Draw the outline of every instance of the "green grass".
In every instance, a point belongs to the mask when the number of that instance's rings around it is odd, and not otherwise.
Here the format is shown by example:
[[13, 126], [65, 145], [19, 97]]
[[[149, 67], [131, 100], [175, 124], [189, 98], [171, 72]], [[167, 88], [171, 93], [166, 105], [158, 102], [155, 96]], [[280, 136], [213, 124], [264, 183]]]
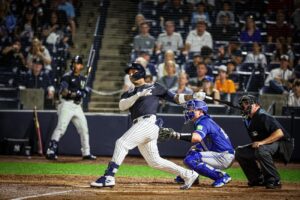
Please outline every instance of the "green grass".
[[[107, 165], [99, 164], [100, 165], [90, 164], [68, 163], [41, 163], [7, 162], [0, 162], [0, 174], [12, 174], [25, 175], [38, 174], [49, 175], [53, 174], [60, 175], [93, 175], [97, 176], [103, 173]], [[139, 165], [127, 165], [125, 164], [121, 166], [117, 175], [124, 177], [130, 177], [153, 178], [157, 177], [166, 178], [173, 178], [174, 175], [167, 173], [151, 168], [147, 166]], [[296, 182], [300, 183], [300, 169], [279, 169], [279, 172], [283, 181], [290, 182]], [[231, 168], [226, 170], [232, 177], [235, 180], [246, 180], [245, 176], [240, 168]]]

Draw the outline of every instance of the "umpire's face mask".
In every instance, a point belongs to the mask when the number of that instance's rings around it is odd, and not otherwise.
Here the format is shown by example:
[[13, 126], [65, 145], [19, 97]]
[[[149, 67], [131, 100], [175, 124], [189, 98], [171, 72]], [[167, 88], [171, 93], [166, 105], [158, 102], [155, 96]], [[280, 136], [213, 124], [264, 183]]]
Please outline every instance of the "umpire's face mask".
[[248, 101], [244, 101], [240, 103], [241, 113], [243, 117], [248, 118], [251, 113], [252, 107], [252, 103], [251, 105]]

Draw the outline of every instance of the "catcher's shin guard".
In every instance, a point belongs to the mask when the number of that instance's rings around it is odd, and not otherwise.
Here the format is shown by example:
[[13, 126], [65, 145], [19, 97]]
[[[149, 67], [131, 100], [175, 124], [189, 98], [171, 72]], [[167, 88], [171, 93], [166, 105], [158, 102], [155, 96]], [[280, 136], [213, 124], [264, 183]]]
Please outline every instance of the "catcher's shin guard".
[[196, 157], [192, 156], [187, 156], [184, 160], [184, 164], [189, 167], [189, 168], [194, 170], [201, 175], [208, 177], [214, 180], [218, 180], [219, 178], [223, 177], [223, 173], [221, 171], [217, 170], [205, 163], [197, 161], [199, 160], [194, 158]]
[[114, 162], [111, 161], [111, 163], [110, 161], [104, 175], [107, 176], [113, 176], [117, 173], [119, 166], [119, 165]]
[[52, 140], [49, 142], [49, 146], [46, 153], [46, 159], [51, 160], [56, 160], [57, 158], [58, 146], [58, 142], [54, 140]]

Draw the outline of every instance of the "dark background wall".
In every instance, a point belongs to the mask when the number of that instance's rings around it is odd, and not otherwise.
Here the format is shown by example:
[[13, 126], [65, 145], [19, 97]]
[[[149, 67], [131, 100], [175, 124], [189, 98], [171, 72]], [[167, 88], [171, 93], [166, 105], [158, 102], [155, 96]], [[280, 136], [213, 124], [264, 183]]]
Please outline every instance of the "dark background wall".
[[[100, 156], [111, 156], [113, 153], [115, 142], [131, 125], [130, 116], [123, 114], [102, 114], [86, 113], [90, 135], [91, 153]], [[30, 134], [35, 134], [33, 124], [33, 113], [30, 111], [0, 111], [0, 142], [4, 138], [22, 138], [29, 137]], [[240, 116], [212, 116], [215, 121], [226, 131], [235, 147], [246, 144], [250, 142], [241, 118]], [[80, 141], [78, 133], [71, 122], [59, 145], [59, 153], [67, 155], [81, 155], [80, 146]], [[44, 152], [57, 123], [57, 117], [56, 112], [50, 111], [43, 111], [38, 113], [44, 149]], [[162, 156], [182, 157], [187, 152], [191, 145], [192, 144], [182, 141], [170, 141], [159, 144], [159, 149]], [[186, 131], [190, 129], [189, 125], [184, 125], [184, 120], [182, 115], [171, 115], [163, 114], [157, 116], [163, 119], [164, 123], [164, 127], [171, 127], [178, 131]], [[292, 159], [295, 161], [300, 161], [300, 137], [299, 133], [300, 127], [300, 118], [295, 118], [293, 125], [293, 132], [292, 134], [295, 139], [295, 148]], [[283, 126], [291, 133], [291, 119], [288, 117], [276, 117]], [[129, 152], [129, 155], [140, 155], [137, 148]]]

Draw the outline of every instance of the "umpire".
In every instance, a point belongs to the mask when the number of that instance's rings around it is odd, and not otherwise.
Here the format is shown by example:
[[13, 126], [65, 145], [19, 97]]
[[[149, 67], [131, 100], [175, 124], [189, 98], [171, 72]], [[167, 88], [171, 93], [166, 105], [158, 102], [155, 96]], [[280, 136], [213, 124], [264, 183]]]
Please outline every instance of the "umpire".
[[[252, 142], [251, 144], [237, 147], [235, 156], [246, 176], [248, 180], [248, 186], [264, 186], [268, 189], [272, 189], [281, 188], [280, 176], [274, 164], [273, 158], [278, 156], [280, 153], [283, 145], [286, 138], [290, 138], [289, 135], [279, 122], [274, 117], [270, 115], [264, 110], [260, 106], [256, 98], [251, 95], [244, 95], [239, 99], [239, 103], [244, 120], [245, 125]], [[288, 157], [290, 158], [291, 151]], [[261, 166], [259, 168], [258, 162]]]

